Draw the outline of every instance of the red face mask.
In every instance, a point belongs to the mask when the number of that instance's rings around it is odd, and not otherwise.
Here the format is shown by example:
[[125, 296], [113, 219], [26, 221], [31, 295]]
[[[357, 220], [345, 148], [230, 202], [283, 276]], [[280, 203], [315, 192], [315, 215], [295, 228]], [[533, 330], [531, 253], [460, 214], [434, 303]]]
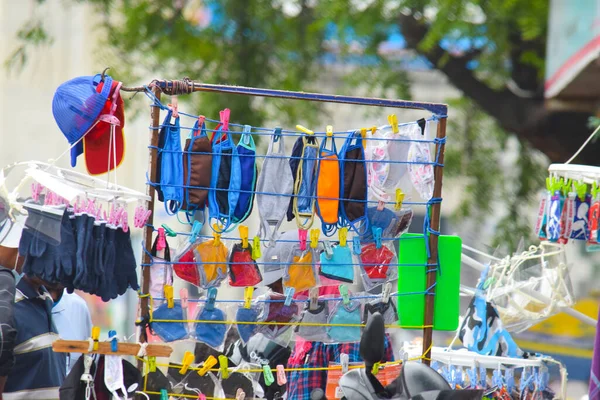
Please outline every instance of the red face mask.
[[178, 262], [174, 263], [173, 269], [178, 277], [197, 286], [200, 286], [200, 275], [197, 266], [194, 262], [195, 262], [194, 253], [193, 249], [191, 249], [179, 258]]
[[385, 246], [383, 246], [378, 249], [375, 243], [369, 243], [362, 247], [360, 257], [362, 266], [369, 278], [375, 280], [385, 280], [388, 275], [388, 268], [394, 258], [394, 254], [390, 249]]
[[237, 243], [232, 248], [229, 259], [229, 285], [235, 287], [251, 287], [256, 285], [262, 281], [262, 277], [256, 263], [252, 258], [251, 248], [248, 246], [247, 248], [243, 248], [241, 243]]

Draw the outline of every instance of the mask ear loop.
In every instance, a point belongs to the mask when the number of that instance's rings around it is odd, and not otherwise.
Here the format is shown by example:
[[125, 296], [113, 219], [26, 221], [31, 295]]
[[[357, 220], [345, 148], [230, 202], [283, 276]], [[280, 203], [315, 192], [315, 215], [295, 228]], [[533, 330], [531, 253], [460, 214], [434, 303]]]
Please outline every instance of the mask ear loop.
[[[316, 190], [311, 192], [308, 196], [300, 196], [303, 197], [309, 197], [311, 205], [310, 207], [311, 211], [310, 216], [306, 212], [301, 214], [298, 208], [298, 196], [301, 185], [303, 175], [304, 157], [306, 149], [309, 144], [308, 144], [307, 134], [303, 139], [305, 141], [302, 155], [297, 172], [298, 180], [297, 178], [294, 187], [294, 193], [296, 194], [293, 199], [293, 211], [298, 229], [309, 230], [314, 221], [315, 207], [316, 200], [315, 196]], [[301, 218], [306, 218], [305, 222], [301, 222]], [[310, 147], [316, 147], [313, 143]]]

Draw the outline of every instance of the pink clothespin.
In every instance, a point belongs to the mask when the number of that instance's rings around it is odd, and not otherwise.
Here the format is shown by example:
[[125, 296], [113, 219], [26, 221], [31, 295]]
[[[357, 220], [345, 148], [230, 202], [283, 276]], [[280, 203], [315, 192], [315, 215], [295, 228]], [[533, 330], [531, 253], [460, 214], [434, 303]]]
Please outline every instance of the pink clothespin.
[[221, 111], [220, 112], [220, 119], [222, 125], [223, 131], [223, 132], [227, 132], [229, 129], [230, 111], [231, 110], [227, 108]]
[[171, 98], [171, 102], [168, 106], [171, 110], [172, 111], [172, 115], [174, 118], [178, 118], [179, 117], [178, 112], [178, 97], [176, 96], [172, 96]]
[[39, 200], [40, 195], [44, 189], [44, 188], [40, 183], [34, 182], [36, 183], [32, 183], [31, 187], [32, 193], [32, 199], [36, 202], [40, 201]]
[[198, 118], [198, 127], [201, 128], [204, 123], [206, 118], [204, 117], [206, 116], [200, 115]]
[[92, 216], [95, 215], [96, 210], [95, 203], [92, 199], [88, 199], [87, 201], [87, 205], [86, 212], [87, 213]]
[[380, 200], [378, 203], [377, 208], [378, 211], [382, 211], [385, 208], [386, 202]]
[[128, 214], [126, 209], [124, 208], [121, 209], [120, 219], [120, 223], [124, 232], [128, 232], [129, 227], [128, 222]]
[[158, 234], [157, 251], [160, 251], [166, 248], [166, 243], [165, 232], [164, 228], [158, 228]]
[[300, 244], [299, 244], [301, 252], [306, 250], [307, 238], [308, 231], [307, 230], [299, 229], [298, 232], [298, 236]]
[[280, 364], [276, 366], [277, 374], [277, 382], [279, 386], [282, 386], [286, 384], [287, 382], [284, 366]]
[[102, 209], [103, 205], [101, 204], [97, 207], [96, 211], [95, 215], [94, 215], [97, 220], [100, 220], [102, 216]]
[[182, 288], [180, 291], [180, 297], [181, 305], [182, 309], [187, 309], [188, 307], [188, 298], [189, 300], [188, 289], [186, 288]]

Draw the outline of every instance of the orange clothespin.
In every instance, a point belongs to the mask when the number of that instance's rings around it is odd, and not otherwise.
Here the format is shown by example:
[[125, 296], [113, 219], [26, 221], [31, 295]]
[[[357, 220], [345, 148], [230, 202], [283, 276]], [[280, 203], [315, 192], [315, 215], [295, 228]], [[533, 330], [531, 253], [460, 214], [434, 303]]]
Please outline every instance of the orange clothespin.
[[183, 357], [182, 363], [182, 367], [180, 368], [179, 372], [182, 376], [184, 374], [188, 371], [191, 364], [194, 360], [194, 354], [188, 351], [186, 351]]

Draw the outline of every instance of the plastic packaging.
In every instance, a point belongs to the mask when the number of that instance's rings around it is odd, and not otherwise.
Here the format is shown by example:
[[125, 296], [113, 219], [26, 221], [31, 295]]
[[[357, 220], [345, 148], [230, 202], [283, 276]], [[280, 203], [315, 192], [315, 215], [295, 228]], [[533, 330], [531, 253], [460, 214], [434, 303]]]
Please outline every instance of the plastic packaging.
[[427, 121], [424, 135], [421, 134], [420, 126], [416, 125], [418, 129], [412, 129], [409, 135], [412, 140], [408, 155], [408, 168], [411, 181], [414, 187], [420, 195], [423, 200], [427, 201], [431, 199], [433, 194], [434, 178], [434, 174], [429, 145], [425, 140], [427, 136], [426, 131], [429, 124]]

